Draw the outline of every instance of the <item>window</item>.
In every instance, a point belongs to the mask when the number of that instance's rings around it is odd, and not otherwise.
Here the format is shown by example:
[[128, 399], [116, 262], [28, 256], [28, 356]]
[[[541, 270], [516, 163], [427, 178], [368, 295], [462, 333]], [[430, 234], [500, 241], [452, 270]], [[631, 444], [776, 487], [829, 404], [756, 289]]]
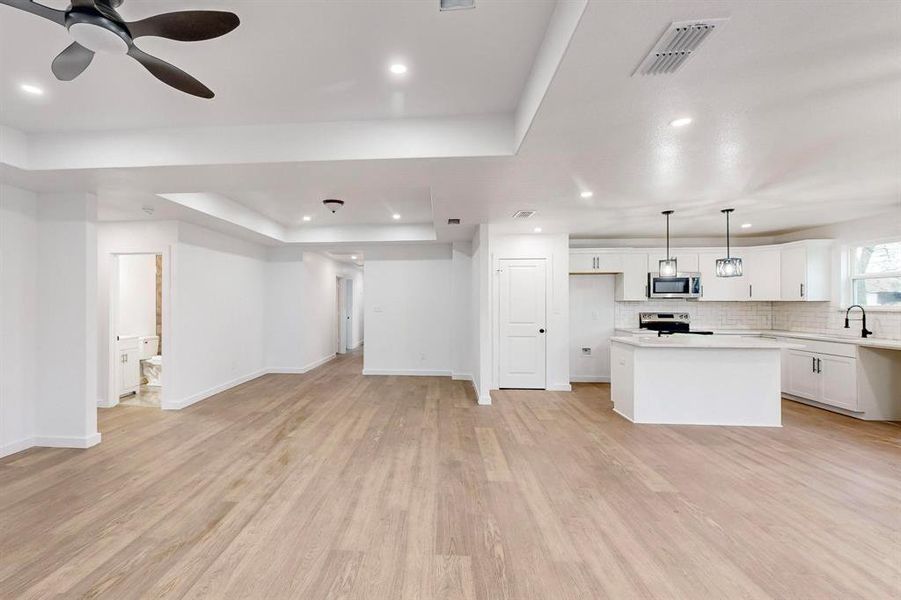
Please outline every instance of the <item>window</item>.
[[901, 241], [892, 241], [856, 246], [852, 247], [850, 258], [851, 299], [853, 304], [858, 304], [868, 307], [889, 307], [901, 309]]

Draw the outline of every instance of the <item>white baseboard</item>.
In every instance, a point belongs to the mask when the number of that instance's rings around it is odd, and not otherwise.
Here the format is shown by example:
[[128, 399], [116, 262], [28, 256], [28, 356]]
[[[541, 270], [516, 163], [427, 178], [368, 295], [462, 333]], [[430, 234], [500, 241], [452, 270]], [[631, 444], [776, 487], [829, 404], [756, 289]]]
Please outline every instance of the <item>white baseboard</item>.
[[308, 372], [331, 361], [337, 357], [337, 354], [331, 354], [301, 367], [270, 367], [265, 369], [265, 373], [280, 374], [303, 374]]
[[568, 383], [563, 384], [552, 384], [546, 387], [547, 391], [554, 391], [571, 392], [573, 387]]
[[347, 350], [350, 351], [355, 350], [363, 345], [363, 340], [358, 340], [360, 341], [355, 342], [352, 346], [348, 347]]
[[209, 397], [261, 376], [267, 373], [266, 368], [244, 376], [243, 376], [200, 392], [179, 400], [163, 400], [160, 407], [164, 410], [179, 410], [196, 403]]
[[474, 381], [473, 375], [469, 373], [464, 373], [452, 372], [451, 376], [453, 380]]
[[120, 399], [116, 398], [111, 401], [107, 399], [97, 399], [97, 406], [100, 408], [111, 408], [116, 406], [119, 404], [119, 400]]
[[610, 383], [610, 376], [570, 376], [570, 383]]
[[34, 438], [28, 437], [0, 446], [0, 458], [8, 456], [28, 449], [35, 446]]
[[34, 446], [61, 448], [74, 448], [83, 449], [92, 447], [100, 443], [101, 439], [101, 434], [98, 432], [83, 437], [69, 436], [35, 436], [32, 440]]
[[403, 370], [381, 369], [367, 369], [363, 368], [363, 375], [386, 375], [409, 376], [432, 376], [451, 377], [451, 371], [443, 370]]
[[485, 395], [480, 395], [476, 389], [476, 392], [479, 405], [492, 405], [492, 400], [489, 393], [483, 394]]

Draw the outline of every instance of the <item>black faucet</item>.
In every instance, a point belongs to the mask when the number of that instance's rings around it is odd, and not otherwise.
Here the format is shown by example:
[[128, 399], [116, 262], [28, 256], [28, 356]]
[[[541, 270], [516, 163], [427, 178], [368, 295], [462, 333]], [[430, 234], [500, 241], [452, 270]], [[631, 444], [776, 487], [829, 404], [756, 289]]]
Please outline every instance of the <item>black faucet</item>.
[[851, 306], [847, 309], [844, 324], [844, 328], [850, 328], [849, 320], [848, 316], [852, 308], [860, 308], [862, 315], [862, 324], [861, 337], [866, 338], [873, 333], [866, 328], [866, 313], [864, 308], [860, 305], [855, 304]]

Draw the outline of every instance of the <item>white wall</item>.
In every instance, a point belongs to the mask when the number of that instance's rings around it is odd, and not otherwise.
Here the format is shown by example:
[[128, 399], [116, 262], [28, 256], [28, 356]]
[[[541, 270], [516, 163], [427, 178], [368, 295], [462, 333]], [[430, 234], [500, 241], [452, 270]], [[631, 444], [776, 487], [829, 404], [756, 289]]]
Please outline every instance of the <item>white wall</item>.
[[474, 351], [474, 340], [475, 328], [473, 324], [472, 293], [472, 274], [473, 270], [472, 257], [472, 244], [468, 242], [461, 243], [455, 242], [452, 246], [452, 280], [451, 284], [452, 296], [452, 312], [451, 317], [453, 325], [451, 329], [452, 345], [452, 376], [457, 379], [473, 380], [476, 367], [476, 355]]
[[451, 306], [452, 266], [451, 249], [449, 245], [426, 247], [421, 246], [387, 256], [370, 258], [372, 253], [368, 253], [364, 269], [365, 341], [364, 374], [450, 375], [452, 371], [451, 344], [452, 313]]
[[[609, 338], [614, 335], [615, 323], [615, 308], [614, 299], [615, 275], [570, 275], [570, 382], [610, 381], [610, 353]], [[582, 348], [589, 348], [590, 355], [583, 354]]]
[[491, 284], [492, 388], [497, 390], [499, 358], [498, 308], [499, 296], [497, 270], [502, 259], [543, 258], [547, 260], [547, 335], [547, 390], [567, 391], [571, 389], [569, 381], [569, 240], [566, 234], [548, 235], [491, 235], [489, 241], [492, 271]]
[[119, 299], [116, 335], [121, 336], [131, 335], [144, 336], [156, 335], [156, 256], [151, 254], [125, 255], [119, 257]]
[[35, 419], [35, 444], [40, 445], [75, 447], [88, 447], [101, 441], [96, 422], [97, 356], [97, 269], [96, 200], [93, 196], [82, 194], [41, 195], [38, 204], [39, 220], [37, 286], [38, 296], [37, 355], [42, 366], [38, 379]]
[[37, 397], [36, 361], [37, 357], [37, 244], [38, 235], [37, 196], [33, 193], [0, 184], [0, 457], [30, 447], [33, 443], [35, 408]]
[[168, 373], [164, 383], [163, 408], [180, 408], [262, 374], [265, 368], [263, 342], [265, 304], [266, 264], [264, 248], [207, 230], [182, 223], [178, 227], [179, 241], [173, 254], [171, 275], [172, 295], [170, 346], [164, 349], [163, 371]]

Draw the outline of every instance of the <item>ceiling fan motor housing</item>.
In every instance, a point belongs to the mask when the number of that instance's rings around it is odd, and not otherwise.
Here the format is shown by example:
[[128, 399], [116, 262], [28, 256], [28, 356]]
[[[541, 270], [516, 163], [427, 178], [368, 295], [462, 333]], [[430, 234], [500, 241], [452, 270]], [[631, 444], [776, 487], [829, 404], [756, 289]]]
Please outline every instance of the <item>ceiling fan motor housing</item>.
[[120, 54], [126, 54], [132, 42], [130, 34], [126, 28], [113, 20], [101, 14], [77, 11], [70, 11], [66, 17], [66, 26], [73, 39], [84, 47], [94, 52]]

